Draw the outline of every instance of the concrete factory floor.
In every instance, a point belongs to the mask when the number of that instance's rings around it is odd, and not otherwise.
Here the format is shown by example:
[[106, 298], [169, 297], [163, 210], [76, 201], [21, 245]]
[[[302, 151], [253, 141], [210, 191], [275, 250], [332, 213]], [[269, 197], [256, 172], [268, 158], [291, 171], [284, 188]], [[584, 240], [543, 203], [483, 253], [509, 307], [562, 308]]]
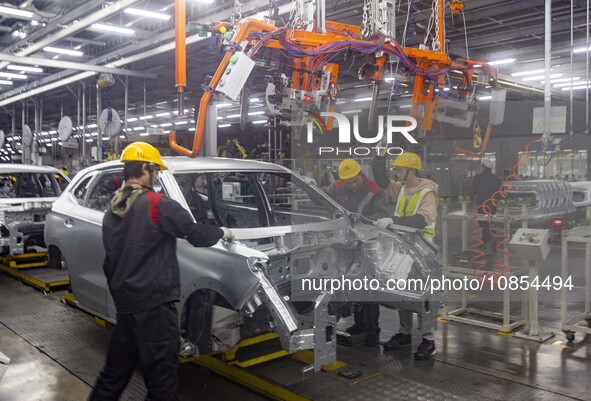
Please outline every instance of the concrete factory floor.
[[[413, 347], [394, 352], [384, 352], [381, 347], [368, 348], [362, 345], [338, 348], [339, 359], [361, 370], [368, 376], [376, 375], [356, 384], [346, 383], [333, 372], [301, 373], [301, 366], [289, 359], [275, 360], [250, 369], [253, 373], [312, 400], [550, 400], [591, 399], [591, 337], [578, 333], [574, 342], [568, 344], [560, 328], [560, 293], [556, 291], [540, 291], [540, 324], [546, 332], [555, 332], [555, 337], [543, 343], [498, 334], [493, 330], [453, 322], [441, 323], [436, 334], [437, 352], [432, 361], [422, 362], [413, 360], [412, 353], [421, 340], [418, 333], [413, 334]], [[88, 314], [62, 303], [60, 293], [46, 295], [5, 275], [0, 275], [0, 350], [13, 359], [0, 382], [0, 400], [80, 401], [86, 399], [102, 364], [111, 330], [98, 326]], [[264, 397], [237, 385], [193, 363], [181, 365], [181, 400], [260, 400]], [[395, 311], [382, 309], [381, 324], [381, 341], [387, 341], [398, 329], [398, 319]], [[583, 250], [570, 250], [570, 265], [575, 286], [583, 285]], [[136, 372], [122, 399], [142, 401], [146, 395], [140, 373]], [[555, 247], [541, 267], [540, 276], [560, 275], [560, 250]], [[569, 309], [582, 312], [584, 292], [575, 288], [569, 296]], [[487, 303], [487, 307], [500, 309], [500, 303]], [[351, 323], [346, 319], [338, 324], [341, 329]], [[477, 294], [470, 301], [478, 302]]]

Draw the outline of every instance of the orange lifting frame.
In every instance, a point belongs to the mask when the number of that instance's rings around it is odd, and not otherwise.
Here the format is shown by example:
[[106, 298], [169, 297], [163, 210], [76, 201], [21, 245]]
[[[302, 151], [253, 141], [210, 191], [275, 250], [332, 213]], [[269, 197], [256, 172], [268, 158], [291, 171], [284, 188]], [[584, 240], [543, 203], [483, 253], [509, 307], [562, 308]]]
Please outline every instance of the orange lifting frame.
[[[212, 98], [212, 91], [218, 84], [233, 55], [233, 51], [227, 51], [209, 84], [209, 89], [203, 95], [200, 101], [192, 149], [185, 148], [177, 143], [175, 130], [171, 131], [169, 137], [169, 144], [172, 150], [189, 157], [196, 157], [200, 152], [205, 125], [207, 107]], [[443, 49], [445, 41], [443, 29], [440, 29], [438, 38], [442, 49], [438, 52], [413, 48], [403, 48], [404, 53], [410, 58], [414, 59], [419, 67], [423, 68], [448, 66], [454, 69], [465, 71], [464, 80], [465, 84], [472, 80], [474, 65], [486, 63], [468, 60], [463, 64], [457, 64], [453, 63]], [[290, 32], [290, 40], [304, 47], [313, 47], [342, 40], [346, 40], [355, 43], [367, 43], [366, 41], [354, 39], [340, 32], [351, 32], [359, 34], [359, 27], [328, 21], [326, 25], [335, 29], [327, 33], [321, 33], [302, 30], [295, 30]], [[186, 85], [185, 4], [185, 0], [176, 0], [176, 63], [176, 84], [180, 97]], [[418, 113], [418, 103], [425, 103], [425, 108], [422, 129], [431, 129], [434, 106], [435, 88], [431, 81], [425, 95], [424, 90], [425, 79], [421, 76], [416, 76], [413, 94], [411, 111], [410, 115], [416, 117]], [[309, 71], [311, 56], [299, 59], [294, 59], [293, 84], [293, 89], [311, 90], [315, 83]], [[239, 44], [248, 38], [250, 32], [272, 32], [279, 28], [272, 25], [253, 19], [246, 19], [241, 25], [233, 39], [234, 43]], [[370, 79], [374, 80], [382, 80], [387, 56], [383, 55], [376, 58], [378, 69]], [[334, 64], [326, 67], [331, 68], [333, 75], [331, 82], [335, 83], [339, 65]], [[438, 19], [442, 25], [444, 1], [439, 0]], [[265, 46], [271, 48], [282, 49], [281, 44], [275, 40], [270, 40]], [[217, 31], [223, 27], [229, 27], [229, 23], [222, 22], [215, 25], [213, 29]], [[487, 148], [489, 128], [483, 144], [483, 151]], [[439, 87], [443, 87], [443, 83], [439, 82]], [[251, 40], [251, 45], [257, 42]]]

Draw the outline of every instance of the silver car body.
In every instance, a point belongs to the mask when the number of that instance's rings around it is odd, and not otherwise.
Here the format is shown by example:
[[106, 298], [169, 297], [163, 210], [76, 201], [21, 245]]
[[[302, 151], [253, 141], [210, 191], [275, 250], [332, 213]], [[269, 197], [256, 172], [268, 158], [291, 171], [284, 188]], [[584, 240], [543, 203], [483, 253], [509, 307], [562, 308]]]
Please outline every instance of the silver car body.
[[[393, 307], [403, 307], [419, 313], [424, 329], [436, 326], [436, 315], [441, 297], [439, 293], [431, 294], [429, 288], [394, 290], [379, 289], [360, 291], [342, 289], [331, 294], [326, 288], [315, 291], [302, 291], [301, 282], [305, 279], [373, 278], [384, 284], [390, 278], [435, 278], [440, 272], [436, 249], [420, 233], [410, 229], [381, 230], [360, 221], [359, 216], [351, 215], [316, 187], [305, 184], [298, 175], [281, 166], [255, 161], [215, 158], [197, 158], [172, 157], [163, 159], [169, 169], [160, 173], [159, 184], [168, 196], [176, 200], [194, 215], [198, 213], [182, 192], [188, 188], [179, 186], [188, 174], [233, 174], [256, 176], [254, 192], [283, 176], [300, 192], [330, 210], [332, 218], [317, 218], [307, 211], [305, 202], [285, 201], [290, 194], [276, 192], [274, 200], [257, 192], [261, 202], [255, 207], [248, 202], [240, 203], [239, 185], [230, 182], [220, 190], [242, 210], [237, 222], [248, 225], [249, 215], [258, 214], [270, 221], [269, 215], [273, 214], [275, 225], [232, 228], [236, 241], [232, 243], [221, 241], [209, 248], [195, 248], [183, 239], [177, 240], [177, 253], [181, 274], [182, 294], [178, 309], [181, 321], [186, 318], [188, 301], [194, 292], [204, 290], [214, 291], [224, 301], [225, 309], [235, 311], [230, 326], [227, 319], [213, 322], [211, 330], [240, 332], [216, 347], [222, 349], [232, 346], [241, 337], [275, 330], [285, 350], [315, 349], [315, 369], [336, 359], [334, 305], [344, 305], [359, 301], [374, 301]], [[116, 312], [102, 268], [104, 256], [101, 233], [103, 211], [90, 208], [95, 200], [91, 193], [108, 174], [122, 172], [122, 163], [110, 162], [88, 168], [80, 172], [53, 206], [46, 223], [45, 239], [54, 255], [62, 255], [69, 269], [72, 289], [78, 306], [114, 322]]]
[[0, 255], [16, 255], [26, 253], [29, 249], [37, 251], [44, 246], [43, 241], [43, 227], [46, 215], [50, 210], [52, 204], [61, 193], [59, 186], [55, 178], [56, 175], [67, 181], [60, 171], [53, 167], [16, 164], [0, 164]]

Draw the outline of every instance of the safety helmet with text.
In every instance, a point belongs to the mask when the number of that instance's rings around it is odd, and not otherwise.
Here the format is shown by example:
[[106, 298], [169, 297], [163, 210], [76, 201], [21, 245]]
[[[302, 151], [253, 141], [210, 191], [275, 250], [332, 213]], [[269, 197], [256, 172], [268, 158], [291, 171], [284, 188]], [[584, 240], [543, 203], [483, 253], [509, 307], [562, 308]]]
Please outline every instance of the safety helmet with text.
[[346, 180], [357, 176], [361, 172], [361, 168], [358, 162], [353, 159], [348, 158], [342, 161], [339, 166], [338, 173], [340, 179]]
[[147, 143], [143, 142], [135, 142], [128, 145], [123, 151], [120, 159], [122, 162], [131, 161], [137, 161], [154, 164], [158, 166], [159, 170], [166, 170], [167, 168], [164, 164], [162, 160], [161, 156], [158, 150], [153, 146]]
[[415, 153], [409, 152], [405, 152], [396, 158], [391, 164], [392, 166], [397, 167], [405, 167], [414, 169], [421, 170], [422, 166], [421, 158]]

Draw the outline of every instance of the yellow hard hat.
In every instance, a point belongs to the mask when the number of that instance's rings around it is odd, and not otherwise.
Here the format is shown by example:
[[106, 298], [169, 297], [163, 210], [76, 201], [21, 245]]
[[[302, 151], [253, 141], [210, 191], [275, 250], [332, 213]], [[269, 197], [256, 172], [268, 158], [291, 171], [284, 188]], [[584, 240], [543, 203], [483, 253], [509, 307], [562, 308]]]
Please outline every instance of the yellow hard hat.
[[421, 170], [422, 164], [420, 157], [416, 154], [411, 152], [405, 152], [396, 158], [391, 164], [392, 166], [397, 167], [405, 167], [414, 169]]
[[341, 179], [346, 180], [352, 178], [356, 176], [361, 172], [361, 168], [358, 162], [354, 160], [349, 158], [342, 161], [339, 166], [338, 174]]
[[129, 161], [139, 161], [147, 163], [152, 163], [159, 166], [159, 170], [166, 170], [167, 168], [162, 161], [161, 156], [158, 150], [153, 146], [147, 143], [143, 142], [135, 142], [128, 145], [123, 151], [120, 159], [122, 162]]

